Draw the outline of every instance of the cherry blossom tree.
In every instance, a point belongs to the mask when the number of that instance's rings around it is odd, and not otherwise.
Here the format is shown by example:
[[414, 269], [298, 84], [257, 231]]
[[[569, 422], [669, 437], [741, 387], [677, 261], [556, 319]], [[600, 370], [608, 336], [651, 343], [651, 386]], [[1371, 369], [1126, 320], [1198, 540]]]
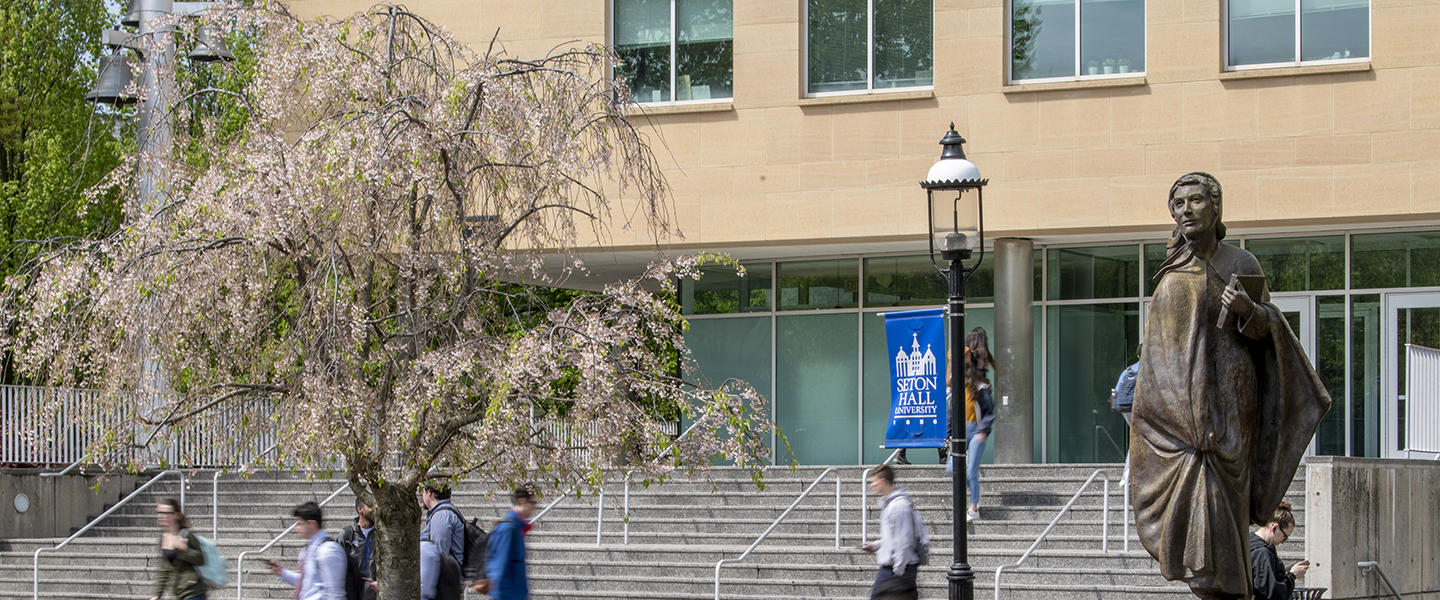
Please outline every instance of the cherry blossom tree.
[[[314, 470], [343, 466], [355, 494], [376, 508], [381, 599], [418, 598], [418, 486], [433, 477], [480, 477], [500, 487], [530, 481], [550, 490], [595, 489], [606, 469], [622, 465], [636, 480], [655, 481], [680, 473], [696, 477], [718, 458], [763, 471], [773, 428], [764, 399], [744, 382], [696, 383], [679, 375], [691, 359], [682, 337], [686, 323], [666, 295], [678, 278], [696, 276], [705, 256], [657, 261], [641, 278], [555, 303], [535, 291], [581, 265], [547, 271], [542, 260], [619, 230], [641, 231], [656, 242], [673, 235], [663, 178], [642, 134], [625, 118], [626, 84], [608, 77], [612, 51], [593, 45], [559, 50], [542, 59], [510, 59], [493, 42], [482, 53], [455, 41], [445, 30], [399, 7], [382, 6], [346, 19], [302, 22], [277, 3], [207, 12], [208, 23], [255, 36], [249, 85], [237, 90], [180, 89], [171, 117], [189, 120], [188, 100], [217, 93], [244, 107], [248, 118], [239, 133], [215, 126], [177, 128], [174, 144], [203, 159], [165, 162], [157, 193], [143, 195], [133, 176], [157, 156], [132, 156], [101, 188], [122, 190], [125, 221], [115, 234], [63, 244], [4, 282], [2, 344], [22, 374], [55, 387], [95, 387], [101, 403], [129, 420], [94, 443], [92, 456], [154, 439], [133, 432], [198, 425], [240, 444], [278, 434], [279, 450], [267, 460]], [[696, 425], [677, 439], [672, 424], [682, 414]]]

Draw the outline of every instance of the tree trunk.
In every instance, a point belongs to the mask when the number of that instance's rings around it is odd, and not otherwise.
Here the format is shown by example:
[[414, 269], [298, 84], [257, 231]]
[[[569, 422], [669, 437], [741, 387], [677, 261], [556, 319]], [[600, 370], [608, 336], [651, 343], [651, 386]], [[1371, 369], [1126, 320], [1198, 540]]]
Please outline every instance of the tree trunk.
[[390, 483], [383, 485], [371, 483], [375, 498], [374, 513], [377, 521], [376, 578], [379, 583], [378, 600], [420, 600], [419, 556], [419, 543], [421, 520], [421, 513], [414, 487], [408, 488]]

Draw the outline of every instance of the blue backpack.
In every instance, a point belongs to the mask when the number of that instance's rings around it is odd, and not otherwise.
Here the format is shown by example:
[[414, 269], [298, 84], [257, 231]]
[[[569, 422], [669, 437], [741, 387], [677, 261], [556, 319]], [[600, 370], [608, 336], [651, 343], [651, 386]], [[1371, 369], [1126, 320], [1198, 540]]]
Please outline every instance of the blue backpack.
[[1132, 411], [1133, 401], [1137, 372], [1133, 367], [1127, 367], [1122, 374], [1118, 387], [1112, 391], [1111, 406], [1113, 411], [1121, 413], [1128, 413]]
[[226, 567], [226, 558], [219, 553], [218, 548], [214, 542], [193, 532], [189, 532], [190, 536], [197, 540], [205, 559], [205, 563], [194, 568], [209, 590], [224, 586], [228, 580], [228, 575]]

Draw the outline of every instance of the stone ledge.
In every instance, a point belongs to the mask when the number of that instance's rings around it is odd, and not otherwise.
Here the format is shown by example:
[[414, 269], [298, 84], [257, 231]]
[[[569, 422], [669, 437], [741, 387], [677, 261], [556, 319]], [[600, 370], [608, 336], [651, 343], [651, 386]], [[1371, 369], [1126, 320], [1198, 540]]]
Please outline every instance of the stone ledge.
[[1372, 71], [1372, 64], [1368, 61], [1357, 63], [1352, 63], [1290, 67], [1262, 68], [1220, 72], [1219, 76], [1220, 80], [1232, 80], [1313, 75]]
[[1002, 86], [1002, 92], [1006, 94], [1077, 90], [1102, 88], [1142, 86], [1147, 84], [1147, 78], [1142, 75], [1131, 77], [1125, 77], [1034, 83], [1021, 83]]
[[878, 102], [898, 101], [924, 99], [933, 99], [935, 95], [933, 88], [924, 90], [900, 91], [875, 91], [863, 93], [815, 97], [806, 97], [799, 99], [798, 103], [800, 107]]
[[658, 105], [638, 104], [624, 110], [627, 116], [687, 114], [700, 113], [725, 112], [735, 111], [733, 102], [718, 102], [687, 104], [666, 104]]

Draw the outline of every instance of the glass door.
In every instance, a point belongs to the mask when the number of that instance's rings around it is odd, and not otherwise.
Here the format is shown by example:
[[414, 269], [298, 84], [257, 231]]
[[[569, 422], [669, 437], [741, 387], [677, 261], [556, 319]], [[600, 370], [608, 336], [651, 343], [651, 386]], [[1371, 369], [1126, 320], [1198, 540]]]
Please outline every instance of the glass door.
[[1382, 455], [1386, 457], [1409, 457], [1406, 435], [1406, 344], [1413, 344], [1433, 348], [1440, 348], [1440, 293], [1394, 293], [1385, 295], [1384, 305], [1386, 310], [1384, 348], [1386, 366], [1382, 396], [1384, 401], [1379, 411], [1385, 428]]
[[[1316, 338], [1315, 299], [1312, 294], [1302, 296], [1284, 296], [1280, 297], [1272, 296], [1271, 301], [1282, 313], [1285, 319], [1301, 344], [1303, 350], [1310, 361], [1313, 368], [1318, 368], [1316, 348]], [[1316, 442], [1313, 436], [1306, 452], [1307, 456], [1316, 455]]]

